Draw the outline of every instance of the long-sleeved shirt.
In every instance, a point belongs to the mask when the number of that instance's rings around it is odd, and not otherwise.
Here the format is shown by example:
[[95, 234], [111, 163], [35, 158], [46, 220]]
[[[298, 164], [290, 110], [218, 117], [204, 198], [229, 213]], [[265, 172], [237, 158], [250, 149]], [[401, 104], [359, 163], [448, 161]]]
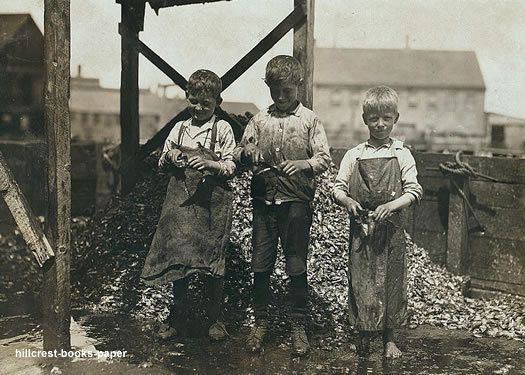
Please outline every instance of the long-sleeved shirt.
[[[211, 136], [213, 124], [215, 120], [215, 114], [209, 121], [201, 126], [193, 126], [191, 119], [177, 122], [166, 139], [162, 153], [159, 159], [159, 168], [164, 169], [168, 163], [166, 156], [167, 152], [176, 147], [176, 145], [196, 148], [200, 145], [204, 147], [209, 148], [211, 144]], [[218, 175], [229, 177], [233, 175], [235, 171], [236, 165], [233, 159], [233, 152], [236, 145], [233, 131], [229, 123], [220, 119], [217, 123], [217, 141], [214, 151], [220, 155], [220, 161], [219, 159], [220, 169]], [[181, 145], [178, 145], [179, 135], [182, 126], [182, 136]]]
[[414, 198], [411, 200], [419, 202], [422, 196], [423, 190], [417, 179], [416, 163], [409, 149], [403, 146], [403, 142], [392, 139], [392, 143], [388, 143], [376, 148], [367, 141], [347, 151], [341, 162], [338, 174], [336, 178], [333, 190], [335, 199], [340, 201], [349, 195], [349, 182], [351, 174], [354, 172], [357, 158], [366, 159], [388, 157], [392, 156], [390, 146], [394, 147], [394, 152], [400, 166], [403, 192], [403, 194], [408, 193]]
[[251, 194], [253, 198], [264, 200], [268, 203], [276, 203], [292, 201], [313, 201], [316, 186], [314, 176], [322, 173], [328, 168], [331, 161], [327, 139], [323, 126], [315, 113], [300, 104], [290, 113], [283, 114], [276, 109], [275, 105], [270, 106], [267, 110], [260, 112], [251, 119], [246, 128], [242, 139], [235, 151], [235, 159], [241, 161], [242, 148], [249, 143], [254, 143], [262, 153], [265, 162], [271, 166], [277, 166], [285, 160], [306, 160], [311, 167], [311, 170], [299, 172], [289, 176], [271, 171], [259, 174], [255, 171], [252, 181]]

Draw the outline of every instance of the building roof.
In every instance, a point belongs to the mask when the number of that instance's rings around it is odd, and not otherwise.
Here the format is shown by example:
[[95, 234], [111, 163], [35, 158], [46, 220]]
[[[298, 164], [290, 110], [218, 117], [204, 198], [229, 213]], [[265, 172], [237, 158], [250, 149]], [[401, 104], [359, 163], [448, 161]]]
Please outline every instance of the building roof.
[[259, 109], [254, 103], [246, 102], [240, 102], [222, 101], [221, 108], [226, 112], [238, 115], [245, 115], [246, 112], [249, 112], [254, 115], [258, 113]]
[[455, 88], [486, 89], [475, 51], [445, 51], [402, 49], [353, 49], [331, 48], [315, 48], [315, 60], [314, 81], [316, 85], [367, 86], [382, 84], [397, 87]]
[[488, 124], [491, 125], [516, 125], [525, 126], [525, 120], [524, 118], [520, 118], [509, 116], [502, 114], [490, 112], [486, 112], [487, 116]]
[[14, 40], [16, 34], [22, 27], [27, 21], [33, 23], [34, 27], [37, 27], [32, 18], [29, 14], [0, 14], [0, 49], [9, 42]]

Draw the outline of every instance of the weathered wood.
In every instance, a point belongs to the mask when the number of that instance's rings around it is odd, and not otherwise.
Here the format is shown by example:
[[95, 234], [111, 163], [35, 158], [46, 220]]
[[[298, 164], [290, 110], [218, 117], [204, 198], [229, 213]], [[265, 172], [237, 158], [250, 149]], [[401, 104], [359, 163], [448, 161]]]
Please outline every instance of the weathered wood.
[[[447, 233], [447, 248], [446, 265], [448, 270], [456, 274], [462, 274], [464, 271], [464, 261], [468, 251], [468, 211], [464, 200], [460, 195], [455, 186], [451, 190], [449, 198], [448, 226]], [[468, 181], [464, 181], [457, 179], [456, 181], [457, 187], [461, 188], [467, 197], [468, 195]]]
[[16, 223], [27, 245], [35, 257], [40, 267], [49, 259], [55, 255], [50, 245], [28, 203], [9, 168], [1, 152], [0, 153], [0, 192]]
[[293, 50], [293, 54], [299, 61], [303, 68], [303, 80], [299, 88], [299, 99], [304, 106], [311, 109], [313, 108], [313, 83], [314, 61], [314, 26], [315, 0], [294, 0], [295, 9], [301, 8], [307, 17], [301, 21], [301, 23], [294, 28]]
[[480, 209], [485, 208], [492, 208], [496, 207], [505, 208], [516, 208], [520, 206], [525, 208], [525, 184], [496, 183], [492, 182], [478, 181], [473, 181], [470, 183], [471, 201], [474, 207]]
[[298, 23], [305, 19], [306, 14], [303, 7], [298, 7], [296, 6], [293, 11], [253, 48], [221, 77], [224, 91], [228, 87], [269, 50]]
[[130, 43], [145, 57], [172, 80], [176, 84], [186, 92], [187, 86], [187, 82], [186, 78], [177, 71], [169, 64], [145, 44], [133, 35], [125, 35], [128, 39]]
[[418, 181], [424, 189], [423, 194], [423, 200], [430, 200], [438, 202], [445, 201], [448, 206], [449, 182], [448, 178], [442, 176], [438, 177], [418, 176]]
[[63, 349], [67, 351], [70, 347], [70, 235], [71, 203], [70, 120], [69, 116], [70, 70], [70, 0], [44, 0], [44, 19], [45, 76], [44, 87], [44, 118], [48, 147], [48, 185], [49, 203], [48, 216], [46, 222], [46, 234], [56, 255], [44, 265], [44, 276], [42, 292], [43, 298], [43, 334], [44, 350]]
[[508, 283], [522, 284], [525, 288], [525, 237], [521, 240], [498, 239], [490, 238], [480, 235], [471, 235], [469, 238], [469, 245], [472, 250], [468, 260], [468, 264], [467, 271], [471, 276], [486, 280], [490, 280]]
[[[138, 39], [138, 34], [141, 29], [140, 21], [144, 18], [144, 3], [136, 2], [129, 2], [121, 4], [121, 22], [119, 26], [119, 30], [121, 35], [121, 66], [120, 109], [121, 145], [121, 160], [127, 160], [133, 158], [139, 149], [139, 98], [138, 75], [138, 66], [139, 62], [137, 49], [130, 43], [130, 39]], [[121, 175], [121, 190], [123, 194], [128, 193], [135, 184], [137, 177], [137, 171], [131, 168], [127, 173]]]
[[447, 229], [448, 211], [447, 207], [440, 208], [438, 202], [431, 200], [425, 200], [427, 199], [421, 201], [419, 205], [415, 208], [414, 221], [415, 230], [422, 230], [432, 232], [446, 232]]
[[491, 298], [496, 297], [498, 293], [509, 293], [517, 295], [525, 296], [525, 285], [491, 280], [486, 280], [475, 277], [472, 277], [470, 281], [471, 286], [469, 295], [474, 298]]
[[475, 211], [481, 223], [485, 228], [484, 237], [514, 240], [520, 240], [525, 239], [525, 209], [521, 208], [504, 208], [492, 207], [491, 211], [476, 209]]

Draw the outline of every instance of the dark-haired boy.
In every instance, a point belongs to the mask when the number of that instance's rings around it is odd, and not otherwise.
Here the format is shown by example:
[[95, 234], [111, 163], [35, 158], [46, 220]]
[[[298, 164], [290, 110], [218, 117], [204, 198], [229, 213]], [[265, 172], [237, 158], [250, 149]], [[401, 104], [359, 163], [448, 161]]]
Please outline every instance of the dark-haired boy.
[[268, 310], [270, 277], [276, 261], [278, 242], [280, 238], [286, 262], [286, 271], [290, 278], [290, 296], [292, 307], [292, 340], [295, 355], [305, 355], [310, 348], [305, 329], [308, 291], [307, 276], [307, 258], [312, 217], [312, 203], [316, 186], [314, 177], [325, 171], [331, 162], [327, 140], [323, 127], [317, 116], [298, 101], [298, 87], [303, 78], [302, 68], [298, 60], [291, 56], [281, 55], [273, 58], [267, 64], [265, 78], [273, 103], [268, 109], [257, 114], [250, 120], [235, 154], [239, 161], [253, 166], [251, 193], [253, 200], [253, 245], [252, 268], [254, 273], [253, 300], [256, 321], [247, 341], [247, 349], [252, 352], [260, 352], [268, 327]]

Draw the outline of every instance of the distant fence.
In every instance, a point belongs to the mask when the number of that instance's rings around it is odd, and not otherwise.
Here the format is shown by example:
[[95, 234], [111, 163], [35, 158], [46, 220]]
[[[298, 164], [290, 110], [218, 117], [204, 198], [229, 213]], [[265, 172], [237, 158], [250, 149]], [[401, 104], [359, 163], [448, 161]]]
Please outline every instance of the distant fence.
[[[499, 182], [493, 182], [478, 178], [471, 178], [463, 189], [468, 197], [476, 215], [485, 229], [484, 233], [477, 232], [473, 221], [464, 202], [447, 177], [443, 176], [438, 168], [440, 163], [454, 160], [454, 155], [427, 153], [414, 153], [420, 182], [424, 189], [424, 196], [421, 204], [413, 209], [413, 219], [408, 229], [412, 234], [415, 242], [429, 251], [433, 260], [460, 274], [469, 275], [471, 279], [471, 291], [473, 295], [486, 295], [487, 293], [500, 291], [525, 295], [525, 159], [463, 156], [462, 161], [467, 162], [479, 172], [497, 178]], [[346, 150], [336, 149], [332, 151], [333, 160], [338, 166]]]
[[[91, 215], [96, 209], [101, 207], [110, 198], [111, 192], [109, 185], [110, 174], [103, 166], [103, 144], [91, 142], [75, 142], [71, 145], [72, 171], [72, 212], [73, 216], [86, 215]], [[47, 207], [47, 151], [45, 143], [37, 141], [0, 141], [0, 150], [4, 156], [16, 180], [35, 214], [41, 216], [45, 215]], [[13, 219], [4, 201], [0, 199], [0, 225], [13, 225]]]

